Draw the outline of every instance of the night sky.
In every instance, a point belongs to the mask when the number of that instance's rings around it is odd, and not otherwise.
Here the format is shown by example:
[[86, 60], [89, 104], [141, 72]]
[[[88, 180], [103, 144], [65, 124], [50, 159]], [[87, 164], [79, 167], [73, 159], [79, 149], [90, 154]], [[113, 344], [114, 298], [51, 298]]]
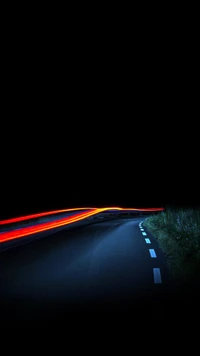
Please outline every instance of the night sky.
[[61, 120], [56, 120], [56, 116], [50, 121], [47, 116], [44, 121], [31, 119], [24, 124], [17, 122], [5, 131], [4, 139], [5, 145], [1, 162], [1, 186], [0, 219], [45, 211], [75, 207], [99, 207], [103, 206], [140, 207], [160, 207], [168, 205], [195, 206], [199, 204], [198, 173], [193, 171], [194, 165], [187, 160], [187, 156], [177, 158], [177, 150], [169, 150], [161, 138], [156, 137], [155, 133], [149, 134], [149, 130], [143, 130], [143, 120], [130, 119], [117, 122], [115, 118], [109, 121], [96, 116], [96, 120], [91, 117], [88, 121], [72, 119], [67, 111]]
[[[198, 158], [197, 130], [187, 122], [181, 124], [181, 128], [174, 124], [174, 119], [168, 119], [169, 111], [164, 111], [166, 103], [158, 105], [146, 95], [146, 105], [143, 104], [143, 96], [135, 100], [135, 108], [122, 92], [104, 99], [102, 86], [96, 95], [90, 91], [90, 96], [78, 91], [63, 98], [61, 89], [57, 94], [48, 92], [43, 96], [38, 86], [33, 86], [32, 91], [25, 93], [25, 87], [18, 91], [10, 92], [4, 102], [6, 110], [1, 129], [1, 167], [0, 186], [1, 191], [0, 208], [0, 219], [10, 217], [52, 210], [74, 207], [99, 207], [103, 206], [140, 207], [160, 207], [168, 205], [187, 206], [200, 206]], [[163, 120], [158, 119], [162, 114]], [[151, 118], [154, 112], [155, 119]]]
[[[130, 46], [122, 43], [123, 50], [114, 54], [120, 44], [108, 41], [101, 42], [94, 48], [77, 32], [76, 41], [72, 38], [66, 55], [66, 48], [51, 36], [43, 38], [41, 31], [36, 42], [37, 32], [26, 34], [22, 27], [20, 38], [15, 36], [15, 32], [11, 31], [5, 56], [2, 104], [0, 139], [0, 218], [64, 208], [88, 206], [157, 207], [169, 205], [196, 206], [200, 205], [199, 182], [199, 131], [195, 118], [195, 96], [187, 81], [181, 82], [176, 80], [174, 69], [154, 62], [144, 54], [142, 62], [139, 53], [134, 65], [126, 51]], [[93, 47], [97, 41], [96, 37], [92, 40]], [[148, 65], [144, 62], [144, 58], [148, 60]]]

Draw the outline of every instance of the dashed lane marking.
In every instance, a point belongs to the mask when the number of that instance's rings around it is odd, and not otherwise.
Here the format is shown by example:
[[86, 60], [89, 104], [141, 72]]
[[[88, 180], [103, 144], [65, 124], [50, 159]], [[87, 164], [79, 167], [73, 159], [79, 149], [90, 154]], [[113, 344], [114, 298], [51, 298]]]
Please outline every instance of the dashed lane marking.
[[149, 249], [150, 256], [153, 258], [156, 258], [157, 257], [156, 253], [154, 249]]
[[153, 268], [154, 283], [156, 284], [161, 283], [162, 283], [161, 272], [160, 273], [160, 268]]

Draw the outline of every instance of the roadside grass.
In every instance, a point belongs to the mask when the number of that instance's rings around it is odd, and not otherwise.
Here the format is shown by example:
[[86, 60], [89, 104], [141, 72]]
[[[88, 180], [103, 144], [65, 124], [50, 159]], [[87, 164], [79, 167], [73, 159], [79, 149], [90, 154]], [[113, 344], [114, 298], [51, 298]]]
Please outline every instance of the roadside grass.
[[156, 239], [166, 256], [169, 268], [176, 283], [181, 284], [196, 281], [200, 281], [200, 208], [181, 208], [167, 207], [164, 211], [148, 217], [144, 220], [143, 224]]

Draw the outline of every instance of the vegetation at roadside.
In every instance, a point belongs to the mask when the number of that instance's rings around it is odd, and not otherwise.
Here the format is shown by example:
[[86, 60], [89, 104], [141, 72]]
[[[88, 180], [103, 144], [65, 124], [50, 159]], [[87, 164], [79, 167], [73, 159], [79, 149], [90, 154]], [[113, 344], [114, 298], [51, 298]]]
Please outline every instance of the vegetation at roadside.
[[169, 206], [163, 211], [148, 217], [144, 220], [143, 224], [157, 240], [161, 248], [164, 252], [167, 258], [169, 268], [175, 281], [178, 283], [182, 283], [195, 280], [200, 280], [200, 208], [178, 208]]

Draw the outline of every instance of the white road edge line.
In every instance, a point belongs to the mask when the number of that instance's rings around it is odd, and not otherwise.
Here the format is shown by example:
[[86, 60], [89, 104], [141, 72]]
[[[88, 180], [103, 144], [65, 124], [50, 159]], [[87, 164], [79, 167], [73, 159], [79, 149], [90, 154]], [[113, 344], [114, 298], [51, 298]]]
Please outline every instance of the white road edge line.
[[148, 244], [152, 243], [151, 242], [149, 238], [145, 238], [145, 242]]
[[147, 235], [146, 232], [142, 232], [143, 235]]
[[153, 268], [154, 283], [156, 284], [161, 283], [162, 283], [161, 272], [160, 273], [160, 268]]

